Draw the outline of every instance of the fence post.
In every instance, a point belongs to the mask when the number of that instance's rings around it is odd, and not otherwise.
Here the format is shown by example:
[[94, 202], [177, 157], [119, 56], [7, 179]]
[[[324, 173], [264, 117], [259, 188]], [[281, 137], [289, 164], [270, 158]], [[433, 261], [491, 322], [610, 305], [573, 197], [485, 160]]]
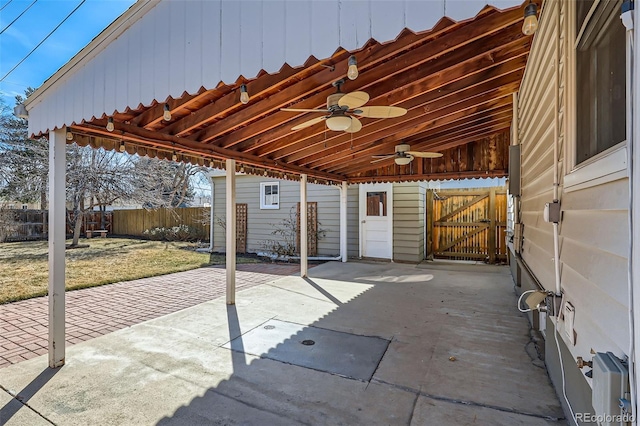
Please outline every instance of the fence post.
[[489, 259], [489, 264], [496, 264], [496, 232], [497, 228], [496, 223], [496, 187], [491, 187], [489, 194], [489, 220], [490, 220], [488, 233]]

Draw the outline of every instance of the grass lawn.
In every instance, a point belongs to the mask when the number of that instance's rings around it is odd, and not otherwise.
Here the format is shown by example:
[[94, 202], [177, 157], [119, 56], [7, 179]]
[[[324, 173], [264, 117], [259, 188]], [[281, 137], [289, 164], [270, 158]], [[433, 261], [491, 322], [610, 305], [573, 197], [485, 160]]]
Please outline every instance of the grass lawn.
[[[66, 290], [83, 288], [189, 270], [212, 264], [224, 264], [224, 256], [211, 256], [207, 253], [200, 253], [187, 249], [195, 247], [192, 243], [176, 242], [165, 242], [115, 238], [96, 238], [88, 240], [80, 239], [80, 244], [89, 244], [89, 248], [79, 248], [66, 251]], [[0, 304], [40, 296], [47, 294], [48, 278], [48, 243], [44, 241], [5, 243], [0, 244]], [[259, 259], [238, 257], [236, 263], [257, 263]]]

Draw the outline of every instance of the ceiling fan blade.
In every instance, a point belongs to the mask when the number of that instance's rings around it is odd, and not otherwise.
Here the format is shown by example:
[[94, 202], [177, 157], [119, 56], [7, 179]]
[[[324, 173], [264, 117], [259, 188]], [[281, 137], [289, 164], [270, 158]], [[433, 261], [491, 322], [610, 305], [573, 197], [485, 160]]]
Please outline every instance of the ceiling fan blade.
[[292, 130], [299, 130], [316, 124], [326, 119], [326, 117], [322, 116], [323, 117], [318, 117], [307, 121], [295, 126], [290, 129]]
[[391, 106], [370, 106], [366, 107], [360, 107], [356, 109], [353, 113], [360, 116], [368, 118], [393, 118], [402, 116], [406, 114], [407, 110], [403, 108]]
[[438, 158], [443, 156], [443, 153], [429, 152], [410, 151], [406, 151], [405, 154], [407, 154], [411, 155], [415, 157], [428, 158]]
[[350, 117], [351, 119], [351, 126], [345, 130], [345, 132], [350, 133], [355, 133], [361, 130], [362, 128], [362, 123], [355, 117]]
[[282, 108], [279, 110], [289, 112], [315, 112], [326, 113], [330, 111], [326, 109], [304, 109], [286, 108]]
[[395, 154], [391, 155], [379, 156], [373, 156], [373, 157], [378, 159], [371, 161], [372, 164], [375, 163], [381, 162], [386, 160], [391, 159], [395, 157]]
[[347, 106], [350, 109], [358, 108], [365, 104], [369, 99], [369, 95], [365, 92], [359, 91], [348, 93], [339, 99], [338, 104], [341, 107]]

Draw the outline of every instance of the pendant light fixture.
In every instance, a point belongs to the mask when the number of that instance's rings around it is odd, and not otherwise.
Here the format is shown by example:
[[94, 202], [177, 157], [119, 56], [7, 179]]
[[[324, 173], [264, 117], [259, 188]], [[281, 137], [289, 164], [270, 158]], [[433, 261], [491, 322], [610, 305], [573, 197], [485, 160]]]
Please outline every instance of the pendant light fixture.
[[529, 4], [525, 7], [524, 14], [524, 20], [522, 30], [523, 34], [528, 36], [534, 34], [538, 27], [537, 10], [537, 5], [530, 0]]
[[349, 57], [348, 64], [348, 70], [347, 75], [350, 80], [355, 80], [358, 76], [359, 74], [357, 66], [357, 61], [356, 57], [353, 55]]
[[244, 84], [242, 84], [240, 90], [241, 94], [240, 95], [240, 99], [241, 103], [246, 104], [249, 102], [249, 95], [247, 90], [247, 86]]

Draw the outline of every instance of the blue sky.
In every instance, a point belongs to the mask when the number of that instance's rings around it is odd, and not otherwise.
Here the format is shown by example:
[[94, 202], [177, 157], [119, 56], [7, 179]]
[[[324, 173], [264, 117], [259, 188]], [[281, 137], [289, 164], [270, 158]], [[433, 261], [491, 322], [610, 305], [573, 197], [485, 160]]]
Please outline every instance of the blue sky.
[[[86, 0], [83, 5], [25, 61], [0, 83], [0, 95], [11, 108], [15, 105], [15, 94], [23, 94], [25, 89], [29, 86], [36, 88], [52, 75], [113, 21], [133, 4], [136, 0]], [[82, 0], [36, 0], [35, 4], [4, 32], [0, 36], [0, 79], [25, 56], [79, 4]], [[8, 25], [35, 0], [0, 0], [0, 8], [6, 6], [0, 13], [0, 31]]]

